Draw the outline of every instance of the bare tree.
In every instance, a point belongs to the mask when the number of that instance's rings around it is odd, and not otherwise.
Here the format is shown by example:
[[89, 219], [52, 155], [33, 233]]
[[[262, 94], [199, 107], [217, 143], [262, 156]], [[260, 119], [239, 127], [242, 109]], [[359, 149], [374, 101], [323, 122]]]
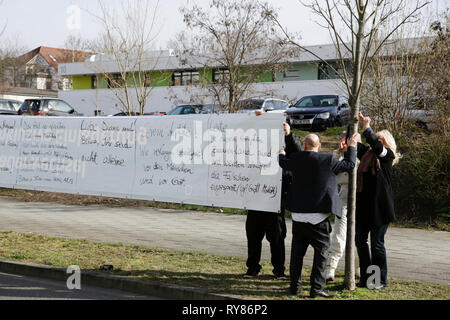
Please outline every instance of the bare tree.
[[[239, 100], [254, 91], [254, 82], [264, 82], [263, 76], [272, 81], [275, 72], [284, 68], [289, 54], [288, 45], [279, 41], [271, 16], [266, 13], [267, 3], [261, 4], [255, 1], [245, 0], [210, 0], [209, 10], [196, 5], [180, 8], [187, 30], [191, 31], [189, 39], [184, 32], [177, 37], [178, 43], [177, 49], [180, 54], [181, 65], [194, 71], [194, 79], [185, 81], [182, 74], [180, 80], [176, 79], [174, 85], [185, 84], [195, 84], [208, 92], [222, 109], [232, 112], [237, 110]], [[274, 9], [270, 12], [274, 15]]]
[[428, 47], [431, 42], [431, 38], [406, 37], [404, 32], [401, 36], [397, 37], [375, 56], [371, 65], [368, 69], [367, 85], [362, 89], [363, 101], [367, 114], [371, 116], [375, 121], [375, 125], [380, 128], [385, 128], [397, 135], [402, 133], [404, 129], [409, 128], [411, 111], [423, 94], [426, 85], [425, 81], [426, 79], [423, 67], [423, 61], [429, 53]]
[[31, 86], [32, 83], [37, 71], [31, 68], [26, 68], [27, 58], [24, 54], [27, 50], [26, 46], [21, 45], [18, 40], [11, 40], [7, 39], [2, 41], [0, 47], [0, 87], [8, 87]]
[[[103, 28], [103, 33], [92, 46], [96, 52], [102, 53], [100, 60], [96, 64], [96, 71], [103, 76], [112, 91], [120, 103], [123, 111], [129, 114], [137, 112], [143, 114], [152, 89], [150, 76], [152, 71], [160, 61], [160, 56], [150, 54], [155, 39], [159, 32], [156, 27], [157, 19], [158, 2], [155, 7], [151, 7], [150, 0], [129, 0], [121, 2], [121, 11], [112, 10], [103, 1], [99, 0], [99, 5], [101, 9], [101, 14], [96, 16]], [[137, 101], [137, 105], [134, 104], [132, 96], [133, 91]], [[107, 69], [112, 66], [116, 71], [112, 72]]]
[[[412, 1], [398, 0], [311, 0], [305, 6], [310, 8], [328, 30], [333, 41], [338, 58], [336, 62], [338, 67], [306, 48], [274, 17], [274, 19], [284, 34], [287, 42], [314, 56], [339, 76], [346, 88], [349, 96], [349, 102], [351, 109], [351, 130], [353, 134], [358, 131], [358, 115], [360, 111], [361, 94], [366, 84], [366, 77], [369, 69], [378, 53], [384, 48], [386, 43], [397, 30], [404, 24], [413, 22], [422, 8], [430, 3], [426, 0], [416, 0]], [[357, 173], [357, 167], [350, 175], [348, 207], [348, 218], [345, 276], [345, 287], [350, 290], [355, 290], [355, 247], [354, 243], [355, 233], [355, 220]], [[386, 28], [384, 34], [381, 38], [379, 30]], [[397, 24], [387, 26], [396, 18]], [[346, 67], [349, 62], [350, 68]]]

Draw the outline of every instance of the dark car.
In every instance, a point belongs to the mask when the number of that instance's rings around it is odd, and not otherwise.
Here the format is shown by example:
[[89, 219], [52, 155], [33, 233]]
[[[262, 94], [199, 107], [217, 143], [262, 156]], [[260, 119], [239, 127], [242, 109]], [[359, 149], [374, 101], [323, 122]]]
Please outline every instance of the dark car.
[[203, 109], [203, 105], [182, 105], [178, 106], [166, 114], [168, 115], [180, 115], [197, 114], [201, 114]]
[[201, 111], [202, 114], [218, 114], [223, 113], [219, 105], [211, 104], [205, 104], [207, 105], [203, 105]]
[[72, 107], [64, 101], [59, 99], [26, 99], [23, 103], [18, 112], [19, 115], [38, 116], [80, 116], [82, 115], [75, 111], [73, 107]]
[[350, 117], [350, 108], [346, 97], [338, 95], [316, 95], [314, 96], [307, 96], [302, 98], [293, 106], [286, 111], [287, 120], [292, 126], [307, 130], [317, 130], [321, 131], [331, 127], [345, 126], [348, 122]]
[[19, 101], [2, 99], [0, 101], [0, 115], [17, 115], [17, 108], [21, 106], [20, 105], [21, 103]]

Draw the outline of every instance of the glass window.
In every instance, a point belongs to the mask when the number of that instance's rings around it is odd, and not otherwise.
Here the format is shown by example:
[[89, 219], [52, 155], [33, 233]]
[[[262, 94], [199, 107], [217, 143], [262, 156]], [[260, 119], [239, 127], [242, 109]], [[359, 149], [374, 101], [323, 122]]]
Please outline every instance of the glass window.
[[18, 102], [14, 101], [15, 102], [11, 102], [12, 104], [16, 111], [17, 110], [20, 108], [21, 104], [22, 103]]
[[176, 108], [171, 111], [166, 114], [168, 115], [180, 115], [183, 110], [183, 107], [178, 107]]
[[36, 101], [32, 101], [28, 104], [30, 104], [30, 109], [35, 112], [39, 111], [40, 110], [41, 102], [40, 100], [34, 100]]
[[220, 83], [229, 78], [229, 70], [225, 69], [215, 69], [213, 72], [213, 82], [216, 83]]
[[305, 107], [303, 108], [312, 107], [336, 106], [338, 105], [338, 97], [336, 96], [313, 96], [309, 97], [305, 97], [300, 100], [295, 106], [296, 107]]
[[248, 100], [243, 100], [238, 103], [238, 109], [243, 110], [257, 110], [261, 109], [264, 103], [264, 100], [250, 99]]
[[68, 105], [65, 102], [56, 100], [50, 100], [48, 103], [48, 108], [54, 111], [62, 112], [66, 113], [70, 113], [73, 109]]
[[286, 102], [281, 100], [274, 100], [274, 104], [275, 110], [286, 110], [289, 106], [290, 105]]
[[0, 110], [16, 111], [10, 106], [10, 105], [8, 101], [0, 101]]
[[264, 105], [264, 107], [267, 111], [267, 109], [272, 109], [272, 110], [276, 109], [275, 106], [275, 102], [272, 100], [267, 100]]
[[176, 86], [195, 85], [199, 83], [200, 81], [200, 77], [199, 72], [195, 71], [183, 71], [181, 72], [177, 72], [173, 73], [173, 85]]

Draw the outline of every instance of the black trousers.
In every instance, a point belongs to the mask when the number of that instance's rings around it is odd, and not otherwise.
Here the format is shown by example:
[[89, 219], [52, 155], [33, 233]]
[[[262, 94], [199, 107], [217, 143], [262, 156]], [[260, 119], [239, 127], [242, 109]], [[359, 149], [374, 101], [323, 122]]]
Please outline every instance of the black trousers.
[[326, 284], [325, 273], [327, 256], [330, 245], [331, 222], [327, 219], [317, 225], [313, 225], [308, 223], [301, 223], [293, 221], [293, 234], [291, 254], [290, 269], [291, 289], [297, 291], [302, 285], [302, 274], [303, 260], [309, 245], [311, 245], [314, 249], [314, 258], [312, 271], [310, 279], [311, 287], [311, 292], [314, 293], [322, 291]]
[[[369, 219], [360, 219], [356, 218], [356, 229], [355, 240], [360, 263], [361, 283], [366, 284], [368, 277], [367, 270], [369, 266], [374, 265], [379, 266], [381, 273], [381, 284], [387, 286], [388, 282], [387, 276], [388, 272], [387, 267], [387, 259], [385, 245], [385, 235], [389, 226], [388, 224], [381, 226], [372, 226], [367, 220]], [[368, 243], [369, 233], [370, 235], [370, 251]]]
[[285, 218], [276, 213], [253, 211], [249, 211], [247, 216], [246, 225], [246, 232], [248, 244], [248, 256], [247, 263], [248, 271], [254, 273], [258, 273], [262, 268], [260, 264], [262, 246], [262, 242], [265, 236], [270, 243], [271, 257], [271, 262], [274, 268], [273, 273], [277, 275], [281, 275], [284, 274], [285, 268], [285, 249], [286, 227]]

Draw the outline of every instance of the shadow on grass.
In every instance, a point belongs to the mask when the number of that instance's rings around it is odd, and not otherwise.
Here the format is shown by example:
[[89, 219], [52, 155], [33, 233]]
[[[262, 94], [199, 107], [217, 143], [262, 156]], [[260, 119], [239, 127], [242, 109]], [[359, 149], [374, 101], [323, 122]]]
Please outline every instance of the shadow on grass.
[[[153, 281], [163, 283], [174, 284], [182, 286], [207, 290], [212, 293], [218, 293], [242, 296], [256, 298], [271, 298], [278, 299], [288, 296], [289, 280], [279, 280], [271, 275], [261, 275], [256, 278], [246, 278], [242, 275], [232, 274], [218, 274], [198, 272], [178, 272], [158, 270], [134, 270], [128, 271], [117, 270], [110, 272], [105, 272], [114, 275]], [[90, 270], [97, 272], [99, 270]]]

